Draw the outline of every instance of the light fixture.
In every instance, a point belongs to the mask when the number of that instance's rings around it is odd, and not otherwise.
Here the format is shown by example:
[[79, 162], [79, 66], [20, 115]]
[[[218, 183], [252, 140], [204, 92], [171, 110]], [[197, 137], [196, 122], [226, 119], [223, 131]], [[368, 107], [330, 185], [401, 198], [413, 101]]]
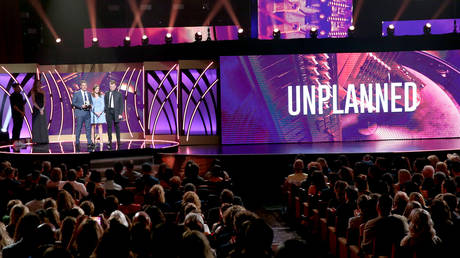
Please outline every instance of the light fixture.
[[199, 31], [195, 33], [195, 42], [198, 42], [202, 41], [202, 33]]
[[276, 27], [273, 31], [273, 39], [280, 39], [281, 35], [281, 33], [279, 29], [277, 28]]
[[244, 29], [243, 28], [239, 28], [238, 31], [238, 39], [244, 39], [245, 38]]
[[129, 47], [131, 43], [131, 40], [129, 36], [126, 36], [124, 39], [124, 45], [125, 47]]
[[355, 26], [351, 25], [348, 29], [348, 37], [352, 38], [353, 37], [355, 36]]
[[57, 39], [55, 40], [57, 44], [58, 44], [62, 43], [62, 39], [58, 37], [59, 38], [55, 38]]
[[92, 40], [92, 47], [98, 47], [99, 45], [99, 41], [97, 37], [93, 37]]
[[148, 36], [144, 34], [142, 37], [142, 45], [144, 46], [148, 45], [149, 41]]
[[427, 22], [424, 26], [423, 31], [425, 36], [426, 35], [431, 35], [431, 27], [432, 27], [431, 23]]
[[310, 30], [310, 38], [315, 39], [317, 39], [318, 35], [318, 29], [316, 27], [312, 27]]
[[167, 44], [171, 44], [173, 40], [172, 35], [172, 34], [168, 32], [165, 36], [165, 41]]
[[387, 36], [392, 37], [394, 36], [395, 30], [395, 26], [392, 24], [390, 24], [387, 28]]

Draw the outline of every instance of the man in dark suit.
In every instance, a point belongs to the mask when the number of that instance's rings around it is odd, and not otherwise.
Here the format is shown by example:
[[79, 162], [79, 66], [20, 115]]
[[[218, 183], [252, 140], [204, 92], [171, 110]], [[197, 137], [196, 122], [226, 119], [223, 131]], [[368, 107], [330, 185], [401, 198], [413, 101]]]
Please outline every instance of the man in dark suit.
[[12, 141], [18, 141], [20, 138], [20, 134], [22, 127], [25, 113], [24, 106], [26, 102], [21, 94], [21, 89], [19, 84], [15, 82], [12, 86], [15, 92], [11, 94], [10, 99], [11, 107], [12, 111], [13, 125]]
[[75, 108], [76, 124], [76, 144], [78, 148], [80, 141], [80, 136], [83, 123], [85, 124], [86, 138], [87, 138], [88, 148], [90, 151], [93, 147], [91, 136], [91, 129], [90, 112], [92, 104], [92, 100], [91, 95], [87, 90], [87, 84], [83, 79], [80, 83], [80, 90], [73, 94], [72, 103], [72, 107]]
[[365, 254], [372, 254], [375, 256], [391, 256], [392, 248], [393, 244], [398, 251], [402, 239], [408, 232], [408, 225], [405, 217], [398, 215], [392, 215], [390, 214], [392, 206], [392, 197], [387, 195], [382, 195], [378, 201], [377, 207], [378, 217], [370, 220], [365, 224], [362, 243], [361, 246]]
[[112, 145], [112, 124], [114, 125], [116, 134], [117, 142], [117, 147], [119, 147], [121, 142], [120, 141], [120, 133], [119, 122], [123, 119], [122, 115], [124, 107], [123, 97], [121, 93], [116, 90], [117, 86], [115, 81], [111, 79], [110, 84], [110, 91], [104, 95], [104, 104], [106, 117], [108, 138], [108, 149], [112, 148], [111, 143]]

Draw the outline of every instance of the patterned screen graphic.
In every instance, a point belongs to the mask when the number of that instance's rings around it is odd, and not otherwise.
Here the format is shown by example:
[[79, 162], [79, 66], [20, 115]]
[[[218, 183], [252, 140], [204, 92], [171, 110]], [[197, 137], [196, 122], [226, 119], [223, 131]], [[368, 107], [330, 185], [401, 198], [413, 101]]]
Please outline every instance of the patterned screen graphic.
[[[20, 84], [23, 90], [21, 94], [25, 97], [31, 89], [34, 81], [34, 73], [7, 73], [7, 71], [3, 71], [6, 73], [0, 73], [0, 123], [2, 132], [8, 132], [11, 136], [12, 132], [12, 119], [11, 106], [9, 97], [14, 91], [11, 85], [16, 82]], [[32, 118], [31, 120], [32, 108], [32, 100], [28, 98], [29, 102], [25, 106], [25, 113], [26, 119], [24, 120], [21, 132], [20, 137], [29, 138], [31, 134]]]
[[[457, 88], [460, 84], [460, 49], [450, 51], [426, 51], [320, 54], [269, 56], [221, 57], [222, 99], [222, 143], [227, 144], [310, 142], [401, 139], [460, 137], [460, 92]], [[317, 112], [313, 116], [310, 105], [305, 115], [305, 96], [310, 102], [316, 103]], [[312, 85], [323, 85], [321, 96], [319, 90], [311, 93]], [[291, 86], [291, 112], [300, 111], [293, 116], [289, 109], [289, 86]], [[348, 106], [349, 114], [338, 114], [337, 110], [344, 110]], [[309, 96], [303, 90], [302, 85], [310, 86]], [[391, 85], [400, 81], [402, 86], [394, 87], [394, 93]], [[323, 113], [319, 114], [319, 97], [322, 97], [321, 107]], [[413, 85], [404, 86], [406, 82], [412, 82]], [[360, 84], [364, 85], [364, 91], [360, 91]], [[377, 82], [382, 86], [377, 92]], [[370, 103], [366, 97], [375, 101]], [[350, 84], [356, 85], [355, 91]], [[300, 107], [296, 109], [298, 99]], [[383, 108], [386, 102], [387, 112]], [[299, 92], [295, 91], [298, 84]], [[387, 82], [387, 88], [382, 87]], [[378, 106], [377, 98], [381, 100]], [[357, 105], [355, 111], [353, 103]]]
[[259, 39], [272, 39], [273, 28], [278, 28], [281, 32], [281, 38], [304, 38], [308, 35], [311, 28], [315, 27], [319, 30], [318, 38], [328, 38], [346, 37], [348, 28], [352, 22], [352, 18], [353, 0], [258, 0], [258, 27]]

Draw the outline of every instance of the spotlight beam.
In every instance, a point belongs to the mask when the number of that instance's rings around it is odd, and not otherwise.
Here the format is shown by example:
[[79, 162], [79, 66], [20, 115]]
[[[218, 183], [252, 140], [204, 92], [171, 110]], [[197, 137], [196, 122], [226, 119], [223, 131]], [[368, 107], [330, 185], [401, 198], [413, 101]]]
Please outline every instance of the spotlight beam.
[[168, 25], [168, 32], [171, 33], [171, 32], [176, 20], [178, 12], [179, 12], [179, 5], [181, 4], [182, 0], [173, 0], [172, 3], [171, 9], [169, 22]]
[[33, 6], [35, 10], [38, 14], [49, 30], [55, 39], [58, 39], [59, 37], [56, 32], [49, 19], [45, 12], [41, 3], [39, 0], [29, 0], [29, 3]]
[[144, 32], [144, 27], [141, 18], [146, 9], [144, 9], [140, 8], [144, 5], [145, 5], [151, 1], [149, 0], [142, 0], [139, 7], [137, 5], [135, 0], [129, 0], [128, 2], [132, 12], [133, 12], [134, 16], [134, 18], [129, 31], [128, 35], [131, 37], [133, 31], [137, 24], [141, 30], [141, 33], [143, 36]]
[[96, 25], [96, 0], [86, 0], [90, 22], [91, 27], [92, 31], [92, 36], [93, 38], [97, 38]]
[[218, 0], [218, 1], [213, 7], [207, 18], [205, 20], [203, 24], [203, 26], [209, 26], [211, 21], [215, 17], [222, 7], [223, 5], [232, 20], [232, 22], [238, 27], [240, 27], [240, 24], [238, 19], [235, 13], [233, 8], [229, 2], [228, 0]]
[[393, 21], [398, 21], [407, 8], [409, 4], [412, 1], [410, 0], [404, 0], [404, 1], [401, 6], [397, 13], [393, 19]]
[[431, 19], [438, 19], [438, 18], [441, 14], [448, 6], [452, 1], [453, 0], [445, 0], [436, 12]]

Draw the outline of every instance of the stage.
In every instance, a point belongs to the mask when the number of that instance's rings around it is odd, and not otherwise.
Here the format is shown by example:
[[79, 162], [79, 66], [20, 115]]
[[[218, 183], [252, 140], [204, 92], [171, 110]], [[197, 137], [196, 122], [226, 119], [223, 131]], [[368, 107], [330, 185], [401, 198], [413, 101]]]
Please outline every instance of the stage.
[[429, 139], [407, 140], [360, 141], [307, 143], [273, 144], [232, 145], [210, 145], [188, 146], [178, 146], [177, 155], [281, 155], [310, 154], [314, 155], [321, 154], [345, 154], [374, 153], [398, 153], [421, 152], [432, 152], [456, 151], [460, 150], [460, 138], [449, 138], [447, 139]]
[[124, 157], [129, 156], [152, 155], [160, 152], [164, 153], [177, 152], [179, 143], [174, 141], [160, 140], [122, 140], [120, 146], [117, 147], [115, 143], [112, 143], [112, 148], [108, 149], [108, 143], [96, 143], [94, 149], [88, 149], [87, 142], [81, 142], [80, 146], [78, 146], [72, 141], [55, 141], [48, 144], [37, 144], [27, 143], [22, 148], [11, 145], [6, 145], [0, 146], [0, 156], [4, 155], [20, 157], [35, 156], [77, 156], [92, 159], [112, 157]]
[[22, 148], [6, 145], [0, 146], [0, 156], [6, 155], [23, 156], [53, 156], [72, 155], [87, 156], [91, 159], [109, 157], [151, 155], [165, 153], [177, 155], [200, 155], [209, 156], [232, 155], [292, 155], [299, 154], [316, 155], [321, 154], [325, 155], [330, 154], [391, 153], [436, 152], [456, 151], [460, 150], [460, 138], [450, 138], [446, 139], [429, 139], [407, 140], [398, 140], [339, 142], [305, 143], [273, 144], [233, 145], [194, 145], [186, 146], [174, 141], [160, 140], [150, 141], [152, 140], [124, 140], [120, 146], [116, 149], [116, 144], [112, 143], [112, 149], [108, 150], [107, 143], [100, 144], [96, 144], [95, 149], [89, 152], [85, 141], [80, 144], [80, 149], [71, 141], [66, 141], [52, 142], [46, 145], [27, 144]]

